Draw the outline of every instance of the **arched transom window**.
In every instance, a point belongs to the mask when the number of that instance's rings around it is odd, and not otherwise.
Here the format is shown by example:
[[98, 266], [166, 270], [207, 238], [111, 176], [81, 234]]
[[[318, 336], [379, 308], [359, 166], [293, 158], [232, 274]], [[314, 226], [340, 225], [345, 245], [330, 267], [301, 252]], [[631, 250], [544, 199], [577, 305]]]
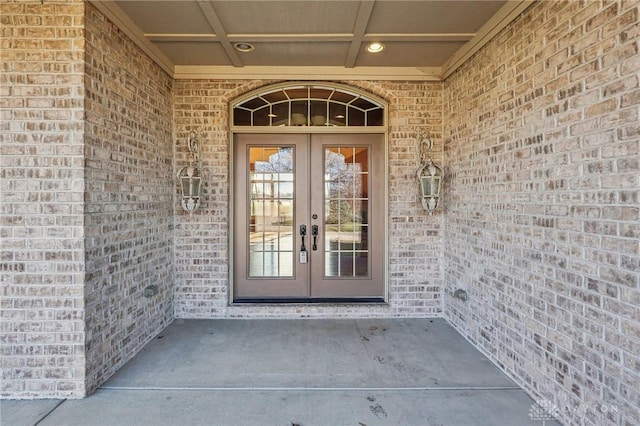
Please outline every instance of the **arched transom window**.
[[374, 98], [370, 95], [358, 91], [350, 87], [325, 83], [307, 83], [289, 84], [272, 86], [248, 94], [233, 103], [232, 127], [243, 126], [286, 127], [305, 126], [328, 127], [385, 127], [385, 102]]

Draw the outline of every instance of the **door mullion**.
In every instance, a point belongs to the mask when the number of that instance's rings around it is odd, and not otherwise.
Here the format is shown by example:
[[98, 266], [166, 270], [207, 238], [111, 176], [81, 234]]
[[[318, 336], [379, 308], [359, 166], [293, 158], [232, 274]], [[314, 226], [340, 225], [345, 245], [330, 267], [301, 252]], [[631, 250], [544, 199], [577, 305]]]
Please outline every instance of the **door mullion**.
[[304, 151], [300, 149], [297, 163], [304, 167], [304, 172], [299, 176], [300, 187], [305, 190], [296, 197], [297, 209], [300, 215], [301, 223], [307, 226], [307, 263], [300, 266], [300, 273], [305, 275], [303, 278], [305, 282], [306, 292], [306, 297], [311, 297], [311, 285], [310, 270], [312, 266], [313, 260], [311, 249], [311, 228], [309, 207], [311, 202], [311, 194], [310, 190], [311, 186], [311, 135], [305, 134], [306, 139], [304, 145]]
[[318, 282], [318, 278], [323, 276], [325, 245], [324, 233], [325, 235], [324, 224], [324, 154], [322, 144], [314, 143], [313, 135], [309, 135], [310, 139], [310, 162], [309, 167], [310, 173], [309, 192], [310, 196], [309, 203], [309, 212], [311, 219], [311, 225], [318, 227], [317, 249], [311, 253], [310, 284], [310, 297], [314, 297], [314, 284]]

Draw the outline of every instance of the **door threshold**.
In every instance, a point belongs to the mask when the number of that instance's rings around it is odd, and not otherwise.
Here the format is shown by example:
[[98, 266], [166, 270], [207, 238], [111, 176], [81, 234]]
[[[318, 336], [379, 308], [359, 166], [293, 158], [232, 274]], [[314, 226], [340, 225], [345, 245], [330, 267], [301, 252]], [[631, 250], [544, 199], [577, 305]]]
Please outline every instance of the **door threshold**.
[[387, 304], [383, 298], [370, 297], [372, 298], [237, 298], [233, 300], [232, 304], [236, 305], [239, 304]]

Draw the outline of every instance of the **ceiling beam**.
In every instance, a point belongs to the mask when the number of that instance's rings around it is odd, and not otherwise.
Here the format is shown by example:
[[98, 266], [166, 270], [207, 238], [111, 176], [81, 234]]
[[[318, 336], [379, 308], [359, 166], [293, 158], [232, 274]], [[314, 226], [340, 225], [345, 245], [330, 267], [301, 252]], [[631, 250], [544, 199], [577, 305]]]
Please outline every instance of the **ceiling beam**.
[[290, 33], [258, 34], [253, 33], [251, 34], [228, 34], [229, 41], [259, 42], [285, 42], [289, 43], [296, 42], [312, 42], [316, 41], [325, 42], [349, 42], [353, 39], [353, 35], [349, 33], [306, 33], [294, 34]]
[[[312, 79], [361, 79], [442, 81], [448, 77], [502, 29], [527, 10], [536, 0], [508, 0], [501, 10], [481, 28], [477, 32], [474, 36], [441, 67], [355, 67], [356, 62], [362, 43], [379, 39], [385, 41], [460, 41], [471, 34], [464, 33], [432, 34], [366, 34], [366, 29], [376, 0], [362, 0], [354, 26], [355, 34], [340, 33], [334, 34], [315, 34], [302, 34], [303, 40], [299, 39], [300, 35], [295, 35], [299, 41], [337, 41], [350, 42], [349, 61], [352, 67], [308, 67], [252, 66], [244, 68], [239, 56], [231, 43], [243, 40], [231, 38], [237, 36], [243, 37], [247, 34], [227, 34], [224, 29], [211, 1], [198, 0], [201, 9], [205, 15], [214, 33], [181, 35], [181, 34], [144, 33], [118, 5], [114, 0], [89, 0], [93, 5], [130, 38], [165, 71], [174, 78], [223, 78], [236, 79], [240, 78], [295, 79], [305, 80]], [[235, 58], [235, 62], [228, 66], [186, 66], [174, 65], [170, 58], [154, 43], [164, 41], [186, 41], [221, 42], [230, 58]], [[294, 35], [288, 34], [270, 34], [259, 40], [260, 35], [256, 35], [256, 41], [293, 41]]]
[[371, 34], [364, 34], [363, 41], [377, 41], [382, 42], [386, 41], [395, 42], [450, 42], [470, 41], [475, 35], [475, 33], [419, 33], [407, 34], [387, 33], [379, 34], [369, 33]]
[[358, 12], [354, 28], [354, 35], [346, 57], [345, 64], [345, 68], [354, 68], [357, 58], [371, 15], [375, 1], [376, 0], [362, 0]]
[[145, 33], [144, 35], [149, 41], [156, 42], [215, 42], [219, 41], [217, 36], [214, 34], [169, 34]]
[[210, 1], [203, 0], [199, 0], [198, 4], [222, 46], [230, 62], [236, 67], [243, 67], [243, 64], [240, 58], [229, 39], [218, 15]]

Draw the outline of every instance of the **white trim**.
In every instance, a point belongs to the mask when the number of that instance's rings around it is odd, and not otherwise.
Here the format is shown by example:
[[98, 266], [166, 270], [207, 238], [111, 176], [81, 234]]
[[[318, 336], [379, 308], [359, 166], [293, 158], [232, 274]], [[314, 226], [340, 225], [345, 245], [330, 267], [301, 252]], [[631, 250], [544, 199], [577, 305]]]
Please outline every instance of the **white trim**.
[[167, 34], [145, 33], [143, 36], [152, 42], [219, 42], [219, 38], [214, 34]]
[[[349, 68], [341, 66], [321, 66], [317, 67], [295, 66], [286, 67], [270, 66], [247, 66], [243, 67], [223, 66], [186, 66], [176, 65], [152, 42], [161, 40], [166, 41], [179, 39], [187, 40], [196, 38], [210, 40], [212, 36], [218, 41], [223, 41], [217, 35], [209, 34], [199, 36], [193, 35], [178, 36], [174, 34], [144, 34], [136, 24], [120, 8], [113, 0], [88, 0], [94, 6], [128, 36], [144, 52], [174, 79], [284, 79], [307, 80], [337, 80], [341, 79], [360, 80], [399, 80], [422, 81], [443, 81], [537, 0], [510, 0], [460, 49], [441, 67], [359, 67]], [[462, 34], [411, 34], [394, 36], [395, 40], [454, 40], [463, 41], [474, 34], [460, 33]], [[327, 38], [344, 40], [353, 38], [353, 34], [328, 34]], [[285, 39], [289, 36], [276, 34], [271, 36], [264, 36], [265, 40], [270, 39]], [[378, 36], [375, 34], [364, 34], [362, 40], [367, 41]], [[228, 34], [228, 40], [232, 40], [241, 34]], [[394, 35], [386, 34], [387, 39]], [[306, 36], [311, 39], [311, 35]]]
[[174, 78], [179, 79], [261, 79], [270, 80], [274, 79], [315, 80], [347, 79], [352, 80], [399, 80], [422, 81], [440, 81], [441, 67], [412, 68], [408, 67], [363, 67], [347, 68], [340, 66], [292, 66], [288, 67], [272, 66], [248, 66], [241, 68], [235, 68], [231, 66], [179, 66], [175, 66]]
[[267, 86], [262, 86], [238, 96], [229, 102], [231, 109], [248, 100], [257, 96], [269, 94], [276, 91], [282, 90], [293, 89], [311, 86], [318, 88], [329, 89], [334, 89], [343, 92], [359, 96], [372, 102], [377, 104], [385, 109], [388, 109], [388, 102], [383, 98], [360, 88], [344, 84], [328, 81], [321, 80], [309, 81], [289, 81], [271, 84]]
[[387, 132], [386, 126], [354, 126], [350, 127], [344, 126], [256, 126], [252, 127], [248, 126], [234, 126], [229, 129], [235, 134], [255, 133], [260, 134], [274, 133], [279, 134], [293, 134], [297, 133], [306, 134], [326, 134], [330, 133], [345, 134], [379, 134]]
[[[325, 42], [351, 42], [355, 35], [348, 33], [300, 34], [252, 34], [232, 33], [227, 35], [227, 39], [232, 42], [312, 42], [316, 41]], [[420, 41], [441, 42], [455, 42], [457, 41], [466, 42], [474, 38], [477, 33], [435, 33], [431, 34], [423, 33], [408, 34], [378, 33], [363, 34], [362, 41], [373, 41], [383, 39], [387, 41], [422, 42]], [[167, 33], [144, 33], [144, 37], [151, 41], [162, 42], [219, 42], [220, 38], [213, 33], [175, 34]]]
[[397, 42], [401, 41], [408, 42], [419, 42], [423, 41], [434, 42], [441, 42], [470, 41], [477, 33], [414, 33], [401, 34], [379, 33], [381, 34], [373, 33], [368, 33], [363, 38], [364, 41], [370, 41], [383, 40], [386, 42]]
[[486, 22], [476, 34], [477, 35], [461, 48], [450, 58], [442, 66], [441, 80], [444, 80], [466, 62], [472, 56], [488, 43], [489, 41], [537, 0], [510, 0], [488, 21]]
[[[336, 133], [378, 133], [387, 132], [388, 128], [388, 115], [389, 103], [383, 98], [360, 88], [348, 85], [326, 81], [314, 80], [312, 81], [289, 81], [263, 86], [245, 93], [235, 98], [229, 102], [229, 121], [231, 130], [240, 133]], [[381, 107], [383, 112], [383, 126], [237, 126], [233, 125], [233, 111], [239, 105], [250, 99], [271, 93], [280, 90], [286, 90], [289, 88], [299, 88], [304, 87], [308, 88], [313, 87], [324, 88], [351, 94], [362, 98]]]
[[[389, 229], [390, 207], [389, 199], [390, 195], [389, 178], [390, 174], [388, 116], [389, 108], [389, 102], [383, 98], [358, 87], [327, 81], [315, 80], [313, 81], [290, 81], [263, 86], [240, 95], [228, 102], [229, 130], [228, 129], [229, 145], [228, 149], [229, 155], [229, 190], [228, 215], [229, 219], [228, 240], [229, 265], [228, 270], [228, 297], [227, 302], [229, 307], [241, 305], [234, 302], [234, 234], [235, 218], [234, 214], [235, 204], [234, 156], [235, 142], [235, 135], [246, 133], [266, 134], [271, 133], [300, 133], [310, 135], [320, 133], [353, 134], [378, 134], [383, 135], [383, 152], [384, 157], [383, 174], [384, 187], [383, 191], [384, 215], [383, 222], [384, 244], [383, 255], [387, 262], [384, 268], [383, 277], [384, 284], [383, 293], [383, 301], [388, 307], [390, 302], [390, 268], [389, 255], [390, 233]], [[268, 93], [288, 87], [295, 87], [300, 86], [316, 85], [355, 93], [380, 104], [383, 108], [383, 126], [333, 127], [311, 126], [298, 127], [240, 126], [231, 126], [234, 107], [248, 99], [262, 93]], [[289, 306], [306, 306], [306, 303], [294, 303]], [[356, 306], [363, 306], [367, 304], [356, 304]]]
[[[266, 134], [273, 133], [290, 133], [281, 131], [282, 127], [240, 127], [236, 129], [229, 129], [229, 161], [229, 191], [228, 214], [229, 220], [227, 233], [228, 237], [228, 284], [227, 307], [244, 306], [258, 307], [273, 306], [299, 307], [304, 306], [332, 306], [343, 305], [340, 303], [324, 302], [320, 304], [316, 303], [238, 303], [234, 302], [235, 287], [234, 276], [235, 239], [233, 230], [235, 225], [235, 162], [235, 135], [250, 133]], [[377, 134], [383, 136], [383, 175], [384, 187], [383, 202], [384, 206], [383, 229], [384, 240], [383, 257], [386, 263], [383, 269], [383, 303], [349, 303], [345, 305], [358, 307], [375, 305], [390, 307], [391, 298], [390, 293], [390, 236], [389, 221], [391, 213], [389, 200], [390, 196], [389, 176], [390, 172], [389, 147], [389, 133], [387, 127], [355, 127], [351, 128], [337, 127], [330, 133], [343, 134]], [[328, 133], [325, 128], [311, 126], [307, 127], [296, 127], [294, 133], [302, 133], [310, 136], [319, 133]], [[385, 123], [387, 123], [388, 106], [385, 101]], [[229, 108], [233, 107], [230, 101]]]
[[232, 33], [228, 35], [229, 40], [235, 41], [256, 42], [311, 42], [315, 41], [328, 42], [350, 42], [354, 36], [349, 33], [334, 33], [312, 34], [300, 33], [302, 34], [281, 34], [277, 33], [269, 34], [252, 34]]
[[172, 61], [158, 48], [146, 38], [144, 33], [139, 28], [120, 8], [113, 0], [89, 0], [91, 4], [114, 24], [124, 33], [145, 53], [165, 71], [170, 76], [175, 78], [174, 72], [175, 67]]

